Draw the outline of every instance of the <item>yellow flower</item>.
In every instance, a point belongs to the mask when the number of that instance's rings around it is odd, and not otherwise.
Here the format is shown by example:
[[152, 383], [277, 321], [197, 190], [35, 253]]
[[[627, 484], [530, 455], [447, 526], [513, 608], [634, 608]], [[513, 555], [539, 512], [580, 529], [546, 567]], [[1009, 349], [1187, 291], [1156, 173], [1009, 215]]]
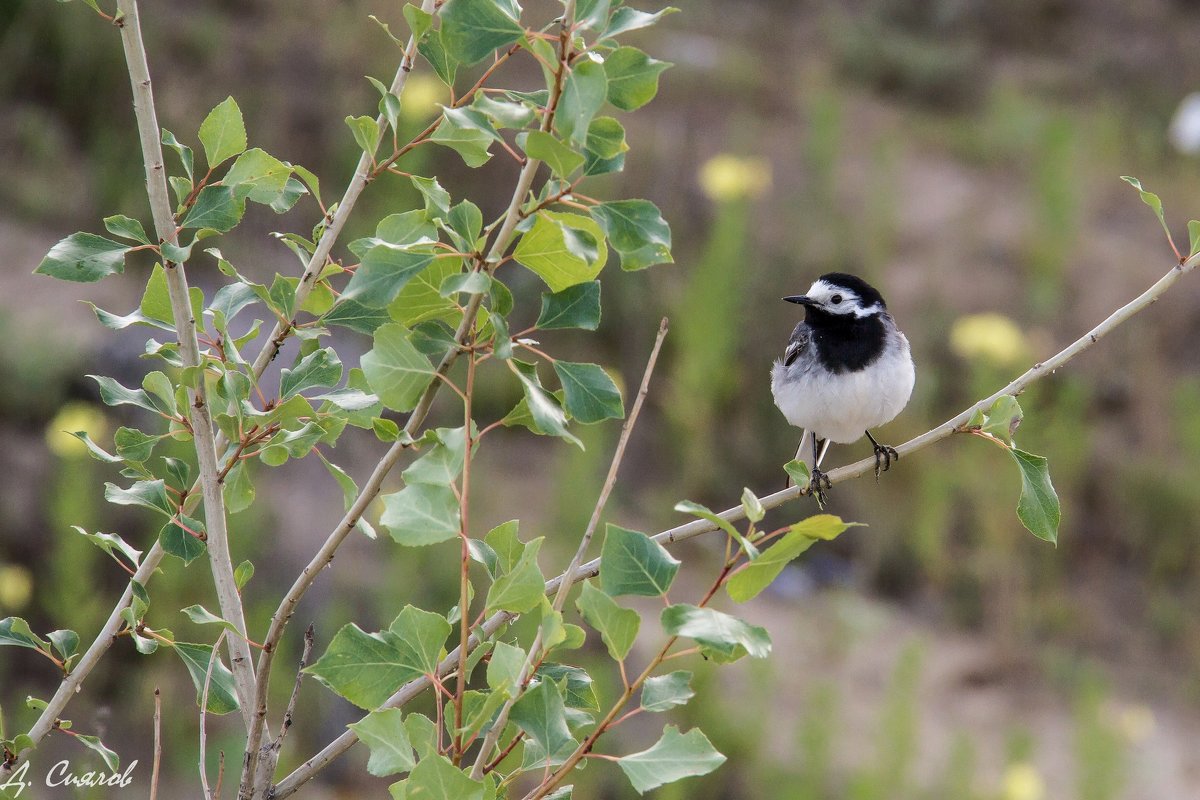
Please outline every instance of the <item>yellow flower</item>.
[[982, 359], [1004, 367], [1025, 360], [1027, 345], [1023, 331], [1010, 319], [995, 312], [963, 316], [955, 322], [950, 333], [950, 342], [952, 350], [961, 357], [968, 360]]
[[757, 197], [769, 189], [772, 183], [772, 174], [769, 162], [761, 158], [743, 158], [723, 153], [711, 159], [700, 168], [699, 180], [702, 190], [711, 198], [718, 201]]
[[95, 441], [102, 439], [108, 434], [109, 425], [103, 412], [92, 405], [80, 402], [70, 402], [62, 406], [46, 428], [46, 440], [48, 448], [57, 455], [67, 459], [84, 457], [87, 453], [87, 446], [70, 433], [84, 431]]
[[1138, 705], [1132, 705], [1121, 708], [1117, 715], [1118, 728], [1127, 741], [1134, 744], [1143, 742], [1155, 731], [1156, 721], [1153, 711], [1146, 706]]
[[1003, 800], [1042, 800], [1045, 796], [1045, 785], [1040, 775], [1034, 766], [1026, 762], [1011, 764], [1007, 769], [1003, 779]]
[[437, 105], [448, 98], [446, 87], [437, 78], [425, 74], [416, 73], [410, 74], [401, 97], [401, 114], [407, 118], [426, 119], [437, 109]]
[[19, 610], [29, 603], [33, 589], [33, 581], [29, 571], [22, 566], [14, 565], [0, 566], [0, 608], [15, 610]]

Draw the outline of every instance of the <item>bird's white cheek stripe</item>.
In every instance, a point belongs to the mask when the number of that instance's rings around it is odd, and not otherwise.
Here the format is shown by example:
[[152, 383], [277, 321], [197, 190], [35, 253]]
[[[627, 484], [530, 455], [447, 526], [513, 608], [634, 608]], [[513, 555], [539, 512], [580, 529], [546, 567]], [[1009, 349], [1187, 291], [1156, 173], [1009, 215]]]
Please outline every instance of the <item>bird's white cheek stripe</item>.
[[856, 308], [854, 311], [855, 317], [862, 319], [880, 313], [885, 309], [879, 304], [877, 303], [865, 309]]

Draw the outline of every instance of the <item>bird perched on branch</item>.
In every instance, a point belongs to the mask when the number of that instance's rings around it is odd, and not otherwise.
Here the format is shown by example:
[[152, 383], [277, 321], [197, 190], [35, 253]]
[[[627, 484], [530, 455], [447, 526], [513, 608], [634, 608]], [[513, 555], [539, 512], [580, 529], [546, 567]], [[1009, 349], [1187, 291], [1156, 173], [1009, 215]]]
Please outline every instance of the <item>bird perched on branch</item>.
[[[858, 277], [843, 273], [829, 273], [816, 280], [805, 294], [782, 299], [805, 306], [807, 317], [794, 328], [782, 359], [775, 362], [771, 374], [771, 387], [776, 405], [791, 424], [804, 429], [796, 457], [809, 465], [810, 491], [823, 504], [830, 482], [819, 466], [830, 443], [850, 444], [865, 435], [874, 446], [876, 478], [900, 457], [894, 448], [878, 443], [869, 430], [893, 420], [908, 403], [916, 377], [907, 337], [900, 331], [877, 290]], [[811, 463], [803, 453], [811, 444]]]

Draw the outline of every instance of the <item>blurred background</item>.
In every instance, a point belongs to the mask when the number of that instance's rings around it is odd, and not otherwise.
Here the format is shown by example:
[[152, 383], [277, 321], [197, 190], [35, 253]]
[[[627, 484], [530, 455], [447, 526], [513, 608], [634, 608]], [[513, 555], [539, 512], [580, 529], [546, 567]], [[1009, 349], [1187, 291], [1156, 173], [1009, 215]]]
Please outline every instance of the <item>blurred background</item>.
[[[636, 385], [662, 314], [673, 326], [607, 518], [651, 533], [685, 521], [670, 508], [684, 497], [725, 509], [749, 486], [762, 495], [781, 489], [797, 437], [771, 403], [767, 375], [798, 314], [780, 300], [829, 270], [854, 271], [880, 287], [912, 343], [919, 376], [912, 404], [881, 436], [895, 445], [941, 422], [1071, 341], [1158, 278], [1174, 261], [1155, 218], [1118, 176], [1135, 175], [1162, 197], [1177, 240], [1197, 208], [1200, 163], [1171, 143], [1170, 123], [1183, 98], [1200, 87], [1200, 4], [1189, 0], [862, 0], [844, 3], [693, 0], [631, 43], [673, 63], [653, 104], [624, 118], [632, 147], [624, 173], [592, 184], [593, 196], [651, 198], [672, 224], [676, 264], [638, 273], [604, 272], [604, 320], [598, 335], [546, 335], [551, 353], [613, 365], [627, 385]], [[1200, 349], [1200, 280], [1188, 278], [1146, 313], [1022, 396], [1021, 448], [1047, 456], [1064, 511], [1058, 549], [1029, 536], [1014, 516], [1019, 476], [1005, 455], [977, 440], [954, 437], [903, 461], [877, 484], [868, 478], [836, 486], [829, 511], [867, 525], [813, 550], [763, 597], [733, 611], [771, 630], [776, 653], [766, 662], [694, 666], [700, 697], [671, 721], [701, 726], [730, 762], [714, 774], [660, 790], [656, 798], [1181, 800], [1200, 796]], [[54, 242], [115, 212], [150, 221], [119, 37], [81, 3], [5, 0], [0, 18], [0, 504], [0, 616], [23, 615], [39, 632], [70, 626], [89, 642], [121, 590], [124, 574], [69, 526], [117, 532], [144, 550], [155, 535], [149, 515], [103, 503], [102, 482], [119, 478], [61, 431], [87, 429], [100, 444], [139, 417], [102, 405], [85, 372], [141, 380], [143, 330], [105, 331], [81, 298], [121, 313], [136, 305], [150, 263], [132, 263], [127, 277], [76, 287], [29, 274]], [[390, 79], [398, 52], [367, 14], [405, 30], [397, 1], [207, 0], [142, 9], [161, 124], [190, 144], [207, 110], [231, 93], [244, 109], [251, 144], [318, 173], [326, 202], [341, 195], [357, 155], [343, 117], [373, 112], [377, 94], [362, 75]], [[620, 426], [583, 428], [586, 452], [518, 429], [490, 436], [478, 458], [477, 527], [520, 516], [525, 537], [548, 535], [543, 568], [561, 570], [592, 507]], [[455, 557], [353, 537], [301, 605], [276, 668], [277, 709], [284, 701], [305, 623], [316, 622], [318, 653], [343, 623], [385, 627], [406, 601], [447, 609], [456, 602]], [[140, 656], [124, 642], [112, 649], [66, 714], [139, 765], [133, 792], [149, 787], [151, 692], [164, 689], [167, 796], [196, 791], [196, 718], [190, 681], [172, 655]], [[232, 519], [234, 559], [251, 558], [259, 570], [246, 592], [251, 630], [262, 630], [280, 594], [341, 515], [341, 494], [320, 464], [310, 459], [254, 472], [260, 502]], [[258, 208], [219, 246], [242, 271], [257, 279], [299, 272], [294, 256], [267, 232], [310, 229], [320, 213], [307, 201], [282, 218]], [[424, 147], [406, 163], [496, 216], [507, 202], [516, 168], [502, 155], [474, 174], [449, 150]], [[151, 586], [150, 624], [197, 642], [213, 638], [175, 610], [194, 601], [216, 608], [205, 564], [168, 561]], [[359, 717], [354, 708], [310, 682], [281, 763], [294, 767]], [[0, 704], [9, 736], [33, 722], [24, 696], [50, 696], [53, 671], [31, 650], [0, 650]], [[341, 246], [417, 202], [406, 180], [381, 179], [369, 189]], [[310, 797], [386, 796], [385, 782], [366, 777], [361, 746], [310, 789]], [[402, 125], [420, 131], [447, 93], [423, 65], [409, 81]], [[385, 446], [352, 430], [330, 456], [361, 482]], [[501, 417], [519, 395], [505, 373], [481, 372], [481, 418]], [[594, 765], [577, 780], [577, 797], [634, 797], [619, 771]], [[711, 580], [716, 538], [681, 547], [689, 582]], [[648, 747], [662, 719], [625, 725], [607, 753]], [[208, 751], [238, 752], [235, 719], [212, 722]], [[536, 316], [537, 279], [505, 272], [528, 319]], [[34, 764], [92, 757], [51, 735]], [[210, 298], [221, 276], [202, 255], [188, 269]], [[601, 700], [615, 695], [599, 642], [590, 642]], [[526, 65], [504, 68], [498, 83], [526, 87], [539, 79]], [[772, 513], [781, 525], [816, 511], [807, 499]], [[370, 343], [350, 333], [337, 341], [347, 364]], [[863, 443], [831, 450], [833, 466], [869, 455]], [[456, 413], [444, 399], [433, 420], [451, 424]], [[650, 623], [639, 647], [657, 647]]]

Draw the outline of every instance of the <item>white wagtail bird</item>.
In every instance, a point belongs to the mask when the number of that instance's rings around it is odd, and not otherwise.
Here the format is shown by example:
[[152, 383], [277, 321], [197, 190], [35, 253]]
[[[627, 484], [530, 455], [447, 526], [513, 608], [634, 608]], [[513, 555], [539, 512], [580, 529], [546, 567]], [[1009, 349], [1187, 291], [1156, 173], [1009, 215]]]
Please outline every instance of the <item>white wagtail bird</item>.
[[806, 317], [792, 333], [782, 359], [774, 363], [770, 382], [776, 405], [791, 424], [804, 430], [796, 457], [806, 461], [803, 452], [811, 439], [810, 490], [822, 504], [830, 482], [819, 467], [830, 442], [849, 444], [866, 435], [874, 447], [876, 478], [900, 457], [894, 448], [879, 444], [869, 431], [894, 419], [908, 403], [916, 376], [907, 338], [897, 326], [879, 292], [857, 276], [831, 272], [816, 280], [804, 295], [784, 297], [786, 301], [806, 306]]

